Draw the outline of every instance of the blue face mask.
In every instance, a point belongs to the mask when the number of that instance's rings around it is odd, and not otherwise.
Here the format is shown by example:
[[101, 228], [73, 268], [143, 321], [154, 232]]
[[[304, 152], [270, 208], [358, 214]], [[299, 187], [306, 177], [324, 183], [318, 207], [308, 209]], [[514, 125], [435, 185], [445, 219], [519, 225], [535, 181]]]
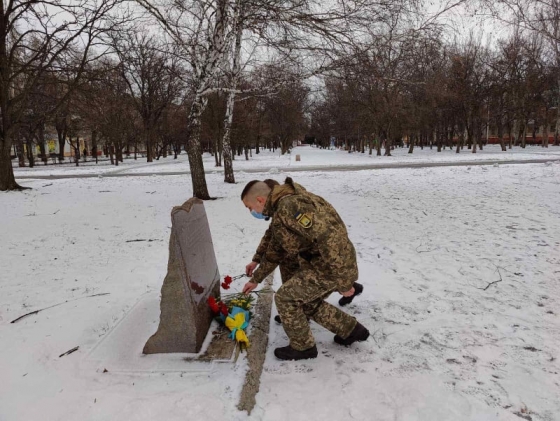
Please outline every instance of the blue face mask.
[[266, 217], [261, 213], [259, 213], [254, 210], [252, 210], [251, 213], [252, 216], [258, 219], [265, 219], [268, 217]]

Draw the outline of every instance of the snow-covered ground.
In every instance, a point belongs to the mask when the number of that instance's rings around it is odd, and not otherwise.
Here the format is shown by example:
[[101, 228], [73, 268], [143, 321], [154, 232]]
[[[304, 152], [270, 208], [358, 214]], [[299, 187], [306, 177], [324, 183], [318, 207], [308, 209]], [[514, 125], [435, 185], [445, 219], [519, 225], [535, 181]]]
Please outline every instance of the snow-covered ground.
[[[279, 151], [273, 152], [265, 150], [258, 154], [253, 153], [248, 162], [243, 155], [237, 157], [233, 164], [235, 170], [248, 170], [277, 168], [284, 170], [323, 167], [372, 166], [398, 163], [445, 162], [466, 161], [492, 161], [496, 160], [505, 161], [509, 160], [560, 159], [560, 147], [552, 146], [546, 149], [539, 146], [529, 146], [525, 149], [516, 147], [503, 153], [498, 145], [490, 145], [474, 154], [466, 148], [458, 155], [455, 150], [445, 149], [438, 153], [435, 148], [415, 148], [413, 155], [408, 153], [408, 148], [396, 148], [392, 153], [392, 157], [376, 156], [374, 151], [373, 155], [357, 153], [350, 153], [340, 150], [323, 150], [312, 147], [299, 147], [294, 149], [291, 154], [281, 155]], [[170, 156], [148, 164], [143, 157], [136, 160], [132, 158], [125, 159], [118, 167], [113, 166], [105, 159], [98, 164], [90, 160], [86, 163], [80, 162], [79, 168], [70, 163], [44, 166], [40, 163], [34, 168], [19, 168], [14, 160], [14, 168], [16, 176], [50, 175], [88, 174], [142, 174], [176, 172], [189, 172], [188, 156], [184, 153], [175, 160]], [[206, 171], [211, 172], [222, 172], [224, 167], [215, 167], [215, 158], [209, 154], [204, 154], [203, 160]], [[295, 161], [299, 153], [301, 160]]]
[[[185, 373], [115, 373], [91, 364], [88, 355], [147, 292], [158, 293], [166, 271], [171, 208], [192, 196], [189, 176], [168, 176], [24, 181], [33, 190], [0, 194], [1, 235], [0, 254], [0, 421], [63, 420], [359, 420], [452, 421], [473, 420], [560, 420], [560, 184], [560, 164], [538, 164], [336, 172], [293, 172], [294, 180], [331, 201], [346, 222], [359, 256], [360, 278], [366, 289], [347, 310], [371, 330], [372, 339], [345, 349], [332, 342], [332, 334], [313, 324], [320, 354], [316, 360], [284, 363], [273, 358], [273, 348], [287, 343], [282, 327], [273, 322], [257, 406], [250, 416], [236, 409], [247, 363], [242, 356], [236, 364], [215, 365], [207, 372], [191, 372], [185, 362]], [[238, 199], [246, 181], [273, 176], [280, 181], [291, 172], [284, 164], [284, 174], [236, 174], [238, 185], [223, 184], [221, 174], [208, 173], [209, 192], [220, 199], [205, 203], [222, 275], [242, 273], [267, 225], [251, 217]], [[302, 164], [314, 159], [318, 166], [329, 151], [302, 153]], [[16, 316], [69, 300], [11, 325]], [[285, 158], [269, 157], [266, 166], [281, 168]], [[341, 159], [371, 159], [333, 151]], [[60, 354], [79, 345], [79, 351], [59, 359]], [[109, 295], [80, 299], [101, 292]], [[139, 239], [155, 241], [126, 242]]]

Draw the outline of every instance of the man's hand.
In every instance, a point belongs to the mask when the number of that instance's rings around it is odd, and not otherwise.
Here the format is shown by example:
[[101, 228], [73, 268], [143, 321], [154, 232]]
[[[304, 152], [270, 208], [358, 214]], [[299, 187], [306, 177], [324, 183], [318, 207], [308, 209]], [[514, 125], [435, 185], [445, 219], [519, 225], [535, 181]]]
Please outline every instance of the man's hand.
[[244, 285], [242, 292], [245, 294], [248, 294], [256, 288], [257, 288], [258, 284], [250, 281]]
[[246, 266], [246, 272], [245, 272], [247, 276], [252, 276], [253, 274], [253, 272], [258, 265], [258, 263], [253, 261], [247, 265]]
[[354, 287], [353, 286], [350, 290], [343, 292], [341, 292], [339, 291], [340, 294], [345, 297], [350, 297], [354, 295], [355, 291]]

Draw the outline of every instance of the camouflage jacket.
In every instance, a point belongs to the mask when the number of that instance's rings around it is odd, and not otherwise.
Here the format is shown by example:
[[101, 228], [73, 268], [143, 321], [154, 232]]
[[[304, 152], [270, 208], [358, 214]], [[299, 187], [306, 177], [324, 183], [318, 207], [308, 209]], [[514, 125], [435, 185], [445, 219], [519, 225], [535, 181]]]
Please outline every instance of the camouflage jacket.
[[262, 257], [265, 253], [267, 249], [271, 239], [271, 231], [270, 226], [266, 231], [260, 242], [260, 243], [252, 259], [252, 261], [259, 263], [261, 262]]
[[319, 276], [337, 280], [341, 291], [349, 290], [358, 277], [358, 273], [355, 249], [348, 237], [346, 226], [334, 208], [324, 199], [307, 191], [288, 177], [284, 185], [276, 186], [270, 194], [264, 207], [263, 214], [271, 217], [272, 221], [257, 251], [266, 244], [266, 250], [260, 256], [259, 266], [253, 275], [252, 282], [260, 282], [269, 274], [288, 256], [305, 260], [317, 271]]

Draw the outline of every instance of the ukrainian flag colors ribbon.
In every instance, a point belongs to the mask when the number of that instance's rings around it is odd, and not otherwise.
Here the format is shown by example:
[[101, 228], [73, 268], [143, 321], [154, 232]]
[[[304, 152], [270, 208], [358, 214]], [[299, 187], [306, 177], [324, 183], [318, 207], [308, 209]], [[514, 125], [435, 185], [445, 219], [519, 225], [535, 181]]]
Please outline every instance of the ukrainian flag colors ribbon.
[[232, 331], [230, 337], [238, 342], [243, 343], [248, 347], [249, 345], [249, 341], [244, 330], [248, 325], [249, 313], [245, 310], [238, 307], [233, 307], [231, 312], [225, 319], [225, 325]]

